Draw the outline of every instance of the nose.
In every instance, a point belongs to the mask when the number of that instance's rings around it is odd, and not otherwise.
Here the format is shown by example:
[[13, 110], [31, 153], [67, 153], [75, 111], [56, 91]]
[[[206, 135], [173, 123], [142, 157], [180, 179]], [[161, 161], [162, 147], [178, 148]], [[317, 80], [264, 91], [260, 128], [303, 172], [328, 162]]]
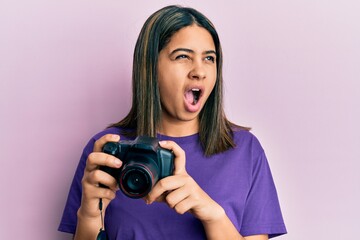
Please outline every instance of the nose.
[[203, 65], [203, 63], [195, 62], [197, 63], [194, 63], [190, 72], [189, 73], [189, 78], [195, 80], [201, 80], [205, 78], [206, 76], [206, 71]]

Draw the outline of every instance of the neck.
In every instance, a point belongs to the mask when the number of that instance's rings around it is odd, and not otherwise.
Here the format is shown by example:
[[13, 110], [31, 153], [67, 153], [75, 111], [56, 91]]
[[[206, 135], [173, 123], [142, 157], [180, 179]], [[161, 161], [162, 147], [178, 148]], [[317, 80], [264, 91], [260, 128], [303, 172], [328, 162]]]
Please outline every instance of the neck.
[[161, 125], [158, 131], [160, 134], [169, 136], [174, 137], [180, 137], [187, 136], [195, 134], [199, 132], [199, 125], [198, 121], [184, 121], [178, 122], [180, 121], [175, 122], [167, 121], [162, 121]]

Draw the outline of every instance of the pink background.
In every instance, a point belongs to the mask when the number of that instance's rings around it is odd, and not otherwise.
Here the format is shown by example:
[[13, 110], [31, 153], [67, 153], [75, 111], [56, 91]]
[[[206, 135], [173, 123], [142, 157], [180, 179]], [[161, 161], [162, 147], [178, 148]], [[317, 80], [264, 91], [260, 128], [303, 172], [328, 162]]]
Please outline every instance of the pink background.
[[[244, 125], [251, 126], [266, 150], [274, 176], [289, 234], [278, 239], [354, 239], [358, 234], [360, 207], [360, 126], [360, 5], [358, 1], [283, 0], [265, 1], [214, 1], [210, 3], [198, 0], [177, 2], [195, 7], [207, 15], [216, 25], [222, 41], [225, 59], [226, 110], [230, 119]], [[67, 235], [56, 231], [61, 216], [70, 183], [82, 149], [90, 137], [110, 123], [118, 120], [129, 110], [132, 51], [140, 28], [150, 13], [175, 1], [167, 1], [73, 0], [54, 1], [42, 0], [23, 1], [1, 0], [0, 5], [0, 126], [1, 196], [0, 239], [71, 239]]]

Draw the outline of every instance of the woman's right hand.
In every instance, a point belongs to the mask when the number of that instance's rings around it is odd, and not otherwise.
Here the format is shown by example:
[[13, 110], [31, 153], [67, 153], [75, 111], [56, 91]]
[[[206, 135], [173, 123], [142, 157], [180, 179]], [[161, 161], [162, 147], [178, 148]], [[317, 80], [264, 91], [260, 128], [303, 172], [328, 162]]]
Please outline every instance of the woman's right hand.
[[[103, 145], [108, 142], [118, 142], [120, 139], [120, 135], [108, 134], [102, 137], [95, 142], [93, 152], [88, 157], [82, 180], [82, 196], [81, 205], [78, 211], [78, 217], [84, 219], [91, 219], [95, 218], [98, 220], [100, 215], [99, 204], [99, 199], [102, 198], [103, 206], [103, 213], [111, 200], [115, 198], [116, 191], [119, 189], [115, 179], [107, 173], [99, 169], [100, 166], [106, 166], [114, 168], [120, 168], [122, 164], [121, 160], [111, 155], [102, 152]], [[103, 184], [109, 188], [100, 187], [99, 184]]]

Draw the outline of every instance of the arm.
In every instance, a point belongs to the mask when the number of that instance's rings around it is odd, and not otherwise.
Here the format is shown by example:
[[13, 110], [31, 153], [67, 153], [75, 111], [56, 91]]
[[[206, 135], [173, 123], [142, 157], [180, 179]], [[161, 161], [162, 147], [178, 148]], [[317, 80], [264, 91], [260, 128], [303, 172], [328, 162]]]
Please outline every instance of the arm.
[[202, 222], [206, 233], [207, 235], [207, 239], [230, 239], [249, 240], [268, 240], [268, 236], [267, 234], [261, 235], [256, 235], [244, 237], [239, 234], [239, 233], [228, 217], [224, 212], [223, 216], [216, 220], [212, 221], [210, 221]]
[[203, 225], [208, 239], [228, 239], [251, 240], [264, 240], [268, 239], [268, 235], [259, 235], [243, 238], [235, 227], [226, 214], [223, 208], [216, 202], [205, 192], [200, 187], [191, 176], [188, 175], [185, 168], [185, 152], [175, 143], [171, 141], [159, 142], [162, 147], [172, 150], [175, 156], [174, 166], [175, 164], [174, 174], [159, 181], [145, 199], [148, 204], [150, 204], [155, 201], [159, 201], [166, 202], [170, 208], [173, 208], [177, 213], [182, 214], [189, 212], [201, 221]]
[[[84, 240], [88, 239], [91, 240], [95, 239], [101, 227], [101, 220], [99, 206], [99, 199], [103, 198], [103, 213], [111, 200], [115, 198], [115, 193], [117, 190], [117, 185], [115, 179], [111, 176], [103, 171], [98, 169], [100, 165], [108, 166], [114, 168], [120, 168], [122, 164], [120, 160], [110, 155], [101, 152], [102, 147], [106, 142], [113, 141], [118, 141], [120, 138], [116, 135], [109, 134], [104, 136], [95, 142], [93, 152], [88, 157], [82, 181], [82, 196], [80, 208], [78, 210], [77, 215], [78, 217], [77, 226], [74, 238], [75, 240], [79, 239]], [[104, 184], [110, 188], [105, 188], [99, 187], [99, 183]]]

